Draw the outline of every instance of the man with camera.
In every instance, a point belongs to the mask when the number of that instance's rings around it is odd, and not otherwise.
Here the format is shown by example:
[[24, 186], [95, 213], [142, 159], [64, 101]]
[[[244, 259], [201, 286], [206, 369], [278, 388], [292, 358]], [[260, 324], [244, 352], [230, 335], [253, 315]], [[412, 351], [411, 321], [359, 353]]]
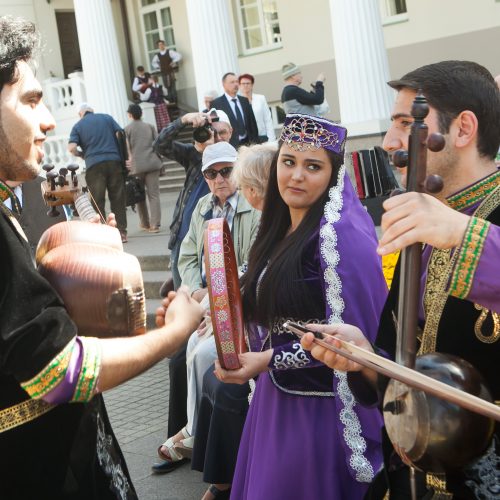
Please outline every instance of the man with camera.
[[[169, 248], [171, 253], [170, 258], [174, 288], [177, 289], [181, 283], [178, 267], [179, 252], [181, 244], [188, 231], [193, 211], [199, 199], [210, 192], [201, 170], [202, 162], [202, 154], [206, 147], [220, 141], [229, 142], [233, 131], [228, 117], [223, 111], [217, 110], [210, 113], [193, 112], [183, 115], [163, 129], [153, 144], [153, 149], [157, 154], [180, 163], [185, 169], [186, 173], [185, 183], [179, 194], [174, 211], [173, 218], [170, 228]], [[186, 343], [170, 360], [169, 366], [170, 386], [168, 429], [167, 435], [171, 436], [177, 433], [185, 424], [187, 420], [186, 406], [187, 394], [186, 363]], [[194, 138], [194, 144], [185, 144], [176, 140], [179, 132], [187, 126], [195, 127]], [[181, 462], [172, 462], [168, 461], [153, 465], [153, 470], [158, 473], [164, 473], [172, 470]], [[161, 294], [165, 295], [167, 281], [162, 287]]]

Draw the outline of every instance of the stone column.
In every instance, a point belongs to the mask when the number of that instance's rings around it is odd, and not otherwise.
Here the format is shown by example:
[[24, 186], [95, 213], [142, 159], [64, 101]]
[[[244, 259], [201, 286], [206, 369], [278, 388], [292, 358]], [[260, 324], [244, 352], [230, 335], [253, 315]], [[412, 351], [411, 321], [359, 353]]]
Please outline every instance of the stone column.
[[[74, 0], [74, 6], [87, 98], [87, 102], [93, 107], [95, 111], [110, 114], [122, 127], [128, 123], [126, 112], [128, 105], [128, 101], [113, 17], [111, 7], [110, 0]], [[75, 101], [75, 108], [80, 104]]]
[[191, 42], [191, 47], [195, 77], [197, 96], [199, 109], [204, 108], [203, 99], [206, 92], [212, 90], [222, 93], [221, 77], [228, 72], [239, 73], [239, 68], [236, 43], [234, 33], [232, 28], [233, 24], [226, 0], [187, 0], [187, 10]]
[[385, 83], [390, 79], [387, 53], [384, 42], [380, 12], [377, 0], [329, 0], [330, 7], [341, 118], [342, 123], [348, 128], [350, 137], [384, 132], [388, 128], [394, 93]]

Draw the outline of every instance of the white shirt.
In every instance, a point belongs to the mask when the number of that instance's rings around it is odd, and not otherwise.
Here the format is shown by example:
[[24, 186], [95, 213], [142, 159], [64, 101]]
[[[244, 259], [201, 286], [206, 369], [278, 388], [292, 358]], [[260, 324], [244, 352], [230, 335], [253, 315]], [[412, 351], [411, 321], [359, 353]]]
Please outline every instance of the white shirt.
[[253, 93], [251, 105], [255, 116], [258, 128], [258, 136], [267, 136], [269, 141], [275, 141], [276, 139], [271, 112], [266, 99], [264, 95]]
[[[166, 49], [163, 51], [159, 51], [160, 54], [163, 55], [168, 51], [170, 56], [172, 60], [172, 62], [177, 63], [182, 60], [182, 55], [178, 52], [172, 49]], [[151, 65], [154, 70], [159, 70], [160, 68], [160, 63], [158, 53], [153, 57]]]

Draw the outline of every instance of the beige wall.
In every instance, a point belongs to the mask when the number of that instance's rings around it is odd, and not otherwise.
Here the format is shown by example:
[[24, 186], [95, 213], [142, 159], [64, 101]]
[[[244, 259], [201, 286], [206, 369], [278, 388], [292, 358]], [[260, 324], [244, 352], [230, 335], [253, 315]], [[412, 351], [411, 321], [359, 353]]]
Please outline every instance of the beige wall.
[[495, 28], [500, 25], [500, 2], [492, 0], [406, 0], [408, 15], [408, 21], [384, 27], [384, 35], [387, 49], [401, 46], [405, 46], [448, 37]]
[[50, 72], [59, 77], [64, 78], [63, 68], [55, 16], [55, 10], [73, 10], [73, 4], [72, 0], [52, 0], [50, 4], [45, 1], [21, 0], [14, 1], [0, 0], [0, 16], [9, 15], [17, 17], [22, 17], [35, 23], [41, 32], [43, 44], [40, 53], [37, 58], [38, 65], [37, 72], [38, 78], [42, 81], [50, 76]]

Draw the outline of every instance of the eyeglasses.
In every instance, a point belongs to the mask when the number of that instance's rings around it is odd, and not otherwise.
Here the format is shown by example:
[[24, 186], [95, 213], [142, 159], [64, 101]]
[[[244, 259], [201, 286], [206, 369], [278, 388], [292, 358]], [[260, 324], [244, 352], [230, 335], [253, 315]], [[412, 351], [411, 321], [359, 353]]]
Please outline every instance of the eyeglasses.
[[223, 177], [221, 178], [227, 179], [230, 175], [233, 169], [233, 167], [225, 167], [217, 171], [217, 170], [213, 169], [208, 169], [203, 172], [204, 177], [209, 180], [215, 180], [218, 174], [219, 174]]

